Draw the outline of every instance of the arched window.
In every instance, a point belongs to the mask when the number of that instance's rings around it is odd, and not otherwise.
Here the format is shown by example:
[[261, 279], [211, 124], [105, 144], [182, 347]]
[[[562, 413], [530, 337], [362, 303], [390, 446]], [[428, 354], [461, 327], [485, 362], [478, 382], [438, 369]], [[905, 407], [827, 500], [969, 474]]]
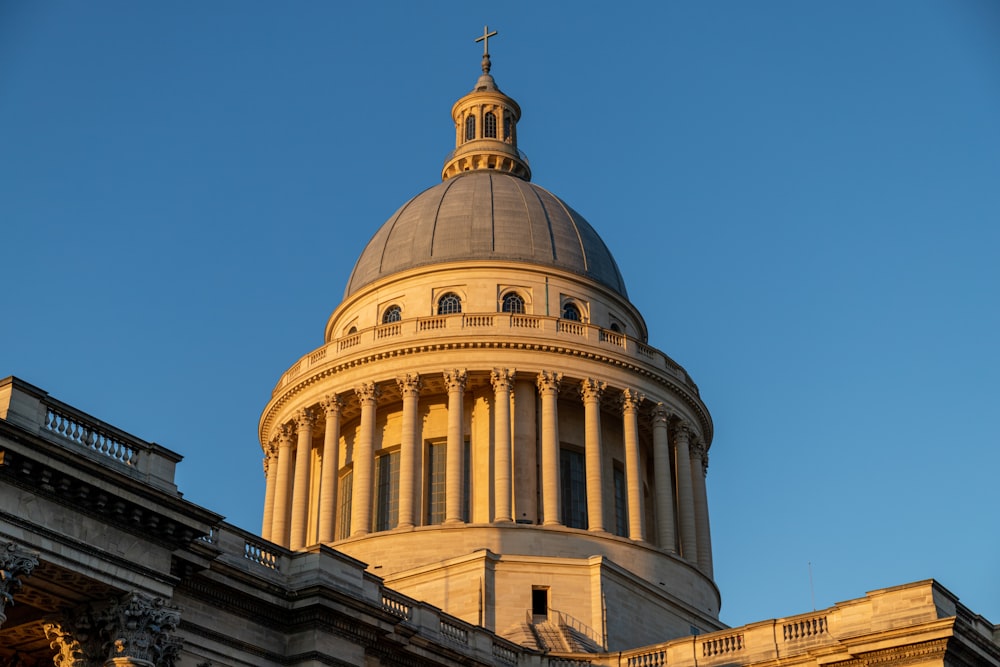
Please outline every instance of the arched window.
[[492, 112], [487, 112], [484, 116], [484, 136], [490, 138], [496, 138], [497, 134], [497, 122], [495, 114]]
[[564, 319], [578, 322], [583, 320], [579, 309], [574, 303], [567, 303], [563, 306], [562, 313], [562, 318]]
[[390, 305], [384, 312], [381, 323], [386, 324], [401, 321], [401, 308], [397, 305]]
[[514, 292], [510, 292], [503, 297], [502, 306], [502, 312], [523, 314], [525, 311], [525, 303], [523, 298], [518, 294]]
[[347, 332], [347, 335], [351, 335], [356, 334], [358, 330], [356, 326], [351, 326]]
[[474, 116], [471, 115], [467, 117], [465, 125], [465, 137], [466, 141], [475, 139], [475, 128], [476, 124]]
[[620, 325], [616, 322], [612, 322], [609, 327], [611, 331], [618, 333], [621, 333], [621, 329]]
[[449, 292], [441, 296], [438, 301], [437, 308], [437, 314], [442, 315], [460, 313], [462, 312], [461, 301], [460, 297], [457, 294]]

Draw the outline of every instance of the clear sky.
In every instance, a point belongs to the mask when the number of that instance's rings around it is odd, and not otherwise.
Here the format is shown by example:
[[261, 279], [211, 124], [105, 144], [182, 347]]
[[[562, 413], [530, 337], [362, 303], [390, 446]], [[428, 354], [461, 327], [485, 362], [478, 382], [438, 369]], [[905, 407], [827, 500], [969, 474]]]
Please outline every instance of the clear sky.
[[404, 201], [435, 183], [455, 139], [449, 109], [477, 80], [481, 47], [473, 41], [487, 23], [501, 34], [490, 42], [495, 79], [523, 108], [518, 142], [531, 160], [535, 181], [563, 198], [592, 223], [613, 251], [654, 344], [685, 366], [699, 384], [717, 426], [708, 478], [717, 580], [723, 595], [722, 620], [734, 625], [812, 610], [809, 564], [817, 608], [907, 581], [936, 577], [975, 611], [1000, 623], [1000, 347], [1000, 3], [982, 1], [491, 3], [36, 2], [0, 0], [0, 376], [14, 374], [97, 417], [184, 454], [177, 478], [185, 497], [259, 531], [264, 486], [256, 423], [277, 379], [297, 358], [322, 344], [323, 328], [367, 239]]

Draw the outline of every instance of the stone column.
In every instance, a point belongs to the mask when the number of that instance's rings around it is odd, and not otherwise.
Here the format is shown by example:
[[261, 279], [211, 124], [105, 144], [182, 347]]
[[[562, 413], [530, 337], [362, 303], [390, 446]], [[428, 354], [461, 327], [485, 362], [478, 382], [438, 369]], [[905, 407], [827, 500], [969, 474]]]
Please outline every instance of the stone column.
[[452, 369], [443, 373], [448, 393], [448, 421], [446, 455], [446, 505], [445, 520], [446, 524], [463, 522], [464, 492], [464, 416], [463, 412], [464, 402], [464, 391], [468, 375], [465, 370]]
[[687, 561], [697, 563], [696, 530], [691, 465], [690, 440], [690, 427], [682, 422], [676, 430], [674, 442], [675, 449], [676, 476], [678, 492], [678, 509], [680, 533], [681, 554]]
[[543, 370], [537, 377], [537, 386], [541, 398], [542, 418], [542, 445], [541, 450], [543, 525], [561, 525], [559, 464], [560, 446], [558, 428], [558, 415], [557, 404], [562, 374]]
[[273, 508], [273, 520], [271, 532], [271, 541], [285, 547], [289, 545], [289, 526], [290, 490], [292, 479], [292, 456], [291, 447], [292, 439], [290, 426], [286, 424], [280, 427], [278, 435], [278, 467]]
[[335, 538], [335, 525], [337, 498], [340, 428], [340, 417], [343, 404], [340, 398], [335, 394], [326, 397], [320, 402], [325, 414], [325, 429], [321, 471], [318, 525], [318, 542], [323, 543], [332, 542]]
[[312, 436], [314, 421], [312, 412], [307, 409], [299, 410], [295, 417], [298, 438], [294, 471], [294, 482], [292, 490], [292, 520], [290, 542], [290, 549], [299, 550], [306, 546], [308, 540], [307, 535], [310, 489], [310, 477], [312, 446]]
[[278, 445], [275, 439], [264, 444], [265, 455], [263, 461], [266, 483], [262, 527], [262, 537], [267, 540], [271, 540], [274, 510], [275, 487], [279, 469], [278, 458]]
[[713, 569], [707, 495], [705, 480], [708, 467], [708, 458], [707, 449], [702, 441], [698, 440], [691, 445], [691, 470], [694, 502], [697, 546], [697, 562], [700, 569], [710, 578], [714, 576]]
[[494, 493], [494, 522], [512, 522], [512, 461], [511, 452], [512, 440], [510, 408], [515, 369], [498, 369], [492, 370], [491, 379], [495, 394], [494, 401], [495, 406], [494, 429], [494, 464], [495, 470]]
[[672, 552], [676, 551], [674, 515], [673, 474], [670, 457], [668, 424], [671, 414], [663, 403], [658, 403], [653, 410], [651, 420], [653, 436], [653, 469], [655, 485], [655, 498], [657, 513], [657, 537], [660, 548]]
[[351, 536], [367, 535], [371, 528], [372, 496], [374, 457], [375, 423], [376, 402], [381, 391], [374, 382], [361, 383], [355, 390], [361, 407], [360, 427], [357, 441], [354, 448], [353, 461], [353, 488], [351, 514]]
[[15, 543], [0, 541], [0, 629], [6, 620], [6, 606], [9, 601], [13, 605], [13, 596], [22, 586], [21, 578], [30, 576], [32, 572], [38, 563], [38, 554], [23, 549]]
[[58, 651], [53, 662], [61, 667], [172, 667], [177, 661], [183, 641], [172, 634], [180, 622], [180, 609], [168, 605], [163, 599], [134, 591], [115, 601], [100, 613], [95, 613], [89, 606], [78, 609], [57, 620], [44, 623], [43, 627], [52, 648]]
[[588, 529], [597, 532], [604, 532], [603, 480], [602, 476], [603, 460], [603, 451], [601, 431], [601, 399], [606, 388], [606, 383], [591, 379], [585, 379], [580, 387], [585, 410], [585, 459], [588, 520]]
[[626, 483], [629, 521], [629, 538], [633, 540], [643, 540], [643, 508], [642, 504], [643, 488], [641, 473], [638, 431], [638, 407], [644, 399], [643, 395], [632, 389], [625, 388], [622, 393], [621, 402], [623, 417]]
[[418, 404], [421, 382], [419, 374], [407, 374], [396, 379], [403, 399], [403, 409], [401, 435], [398, 510], [398, 527], [412, 527], [415, 523], [415, 491], [416, 477], [419, 473], [418, 461], [422, 436], [418, 424]]

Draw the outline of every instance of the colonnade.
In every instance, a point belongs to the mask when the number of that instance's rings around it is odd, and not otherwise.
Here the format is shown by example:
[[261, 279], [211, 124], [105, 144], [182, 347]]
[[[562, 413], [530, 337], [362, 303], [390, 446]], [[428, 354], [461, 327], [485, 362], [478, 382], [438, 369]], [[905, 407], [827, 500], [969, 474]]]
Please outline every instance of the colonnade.
[[[650, 411], [641, 409], [650, 402], [634, 388], [618, 389], [624, 451], [626, 530], [604, 524], [609, 503], [615, 496], [604, 492], [608, 474], [602, 437], [602, 403], [607, 392], [607, 383], [590, 377], [568, 385], [559, 372], [543, 371], [534, 377], [540, 407], [539, 459], [540, 523], [546, 526], [562, 526], [560, 475], [559, 394], [577, 391], [584, 407], [584, 442], [587, 530], [597, 533], [622, 532], [631, 540], [653, 542], [695, 564], [711, 578], [712, 563], [706, 487], [707, 449], [694, 428], [662, 403], [655, 403]], [[299, 410], [293, 419], [281, 425], [265, 449], [266, 490], [262, 536], [294, 550], [335, 540], [341, 416], [346, 396], [329, 395], [312, 408]], [[493, 391], [492, 435], [493, 439], [492, 522], [500, 524], [514, 521], [514, 484], [512, 470], [515, 438], [511, 408], [516, 371], [497, 367], [488, 375]], [[372, 511], [375, 491], [376, 411], [381, 389], [376, 382], [366, 382], [353, 389], [361, 414], [353, 454], [353, 478], [350, 496], [350, 537], [367, 535], [372, 529]], [[416, 496], [423, 471], [419, 469], [423, 444], [418, 408], [423, 382], [417, 373], [395, 378], [402, 398], [397, 516], [396, 527], [407, 528], [423, 524]], [[449, 369], [442, 374], [447, 393], [447, 423], [444, 524], [463, 524], [466, 505], [464, 411], [468, 374], [464, 369]], [[652, 465], [654, 526], [645, 526], [643, 457], [641, 452], [640, 419], [648, 416], [652, 434], [651, 453], [646, 465]], [[325, 424], [317, 499], [312, 495], [317, 485], [311, 479], [313, 438], [321, 415]], [[311, 496], [317, 504], [314, 529], [309, 528]]]

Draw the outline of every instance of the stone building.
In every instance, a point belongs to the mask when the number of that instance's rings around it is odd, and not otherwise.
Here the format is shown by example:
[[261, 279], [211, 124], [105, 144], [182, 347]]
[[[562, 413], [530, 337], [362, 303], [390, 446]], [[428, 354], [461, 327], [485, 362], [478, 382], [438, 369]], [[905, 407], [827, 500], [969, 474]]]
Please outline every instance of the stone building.
[[110, 666], [379, 665], [671, 665], [1000, 665], [997, 629], [932, 580], [881, 590], [818, 612], [727, 629], [719, 620], [720, 594], [714, 583], [706, 481], [713, 422], [693, 380], [681, 366], [651, 344], [642, 314], [629, 302], [621, 271], [594, 228], [565, 202], [532, 182], [530, 167], [516, 140], [520, 108], [491, 77], [486, 33], [481, 77], [452, 108], [457, 145], [444, 164], [441, 182], [408, 201], [375, 233], [349, 277], [343, 300], [326, 323], [323, 346], [307, 353], [280, 377], [258, 425], [267, 476], [261, 536], [236, 529], [215, 513], [184, 500], [173, 481], [179, 455], [93, 417], [14, 377], [0, 381], [0, 659], [8, 665]]

